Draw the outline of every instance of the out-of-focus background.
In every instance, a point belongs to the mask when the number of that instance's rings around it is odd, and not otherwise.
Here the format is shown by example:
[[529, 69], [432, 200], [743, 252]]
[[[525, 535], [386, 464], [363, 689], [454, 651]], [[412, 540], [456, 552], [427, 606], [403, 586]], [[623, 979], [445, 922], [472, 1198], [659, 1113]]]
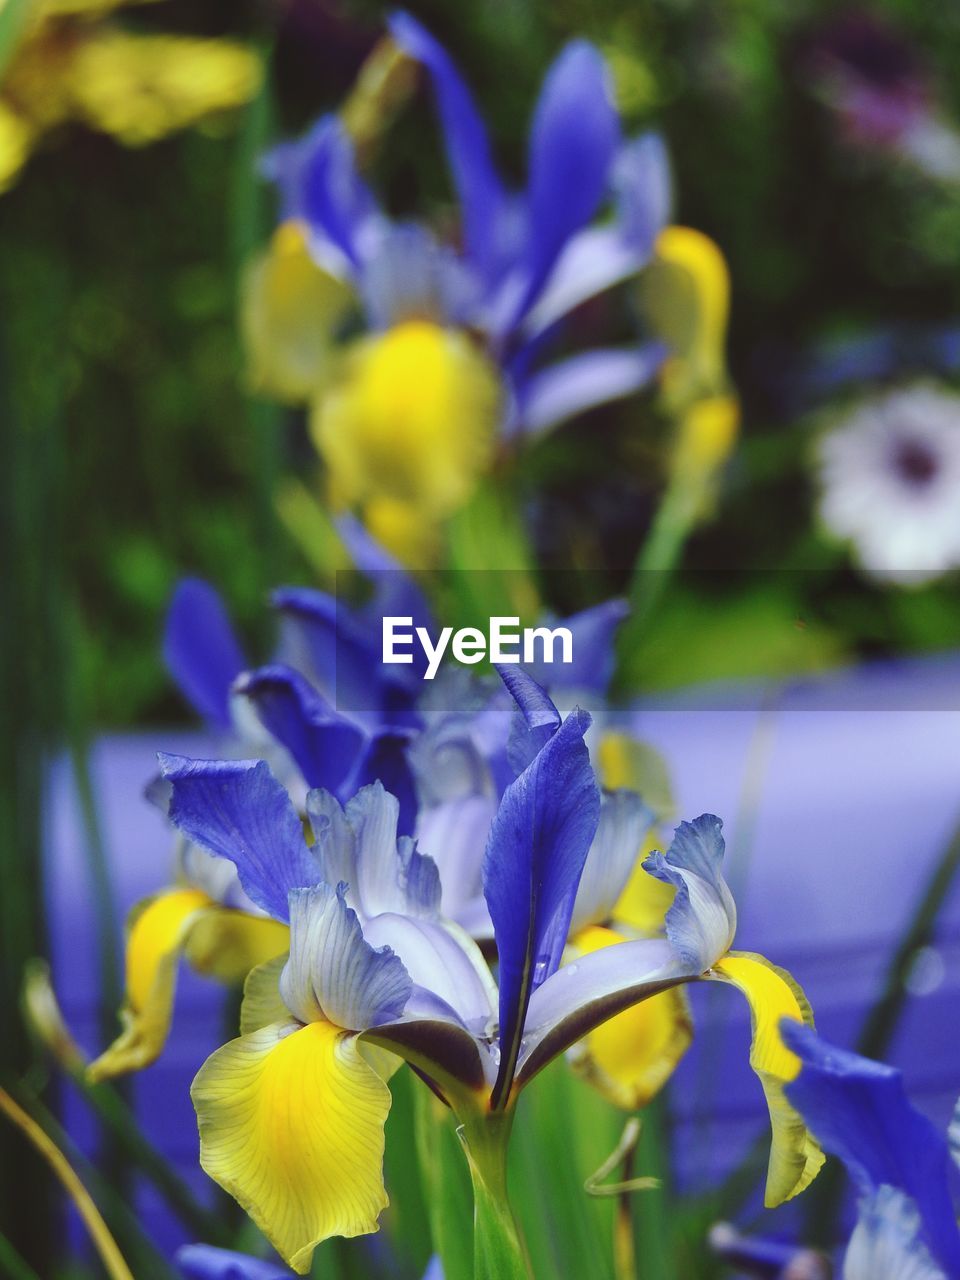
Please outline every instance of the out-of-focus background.
[[[68, 893], [57, 885], [68, 855], [51, 857], [44, 887], [40, 849], [111, 846], [115, 865], [140, 858], [132, 777], [89, 753], [101, 735], [192, 723], [160, 660], [161, 619], [178, 576], [194, 572], [218, 584], [252, 653], [269, 651], [268, 589], [279, 582], [314, 583], [317, 569], [277, 512], [276, 492], [292, 476], [313, 487], [318, 467], [301, 415], [248, 394], [236, 319], [242, 269], [272, 228], [276, 209], [255, 168], [264, 147], [339, 105], [383, 28], [386, 6], [359, 0], [160, 0], [121, 7], [8, 2], [0, 11], [0, 365], [3, 701], [6, 728], [0, 740], [0, 1006], [5, 1074], [43, 1073], [18, 1013], [24, 959], [52, 952], [65, 972], [95, 930], [49, 935], [87, 918], [106, 924], [106, 951], [119, 954], [119, 905], [166, 878], [166, 866], [97, 882], [95, 855]], [[726, 255], [733, 287], [728, 361], [743, 407], [741, 436], [713, 508], [624, 664], [623, 688], [657, 692], [728, 677], [779, 679], [865, 661], [897, 662], [956, 648], [960, 614], [949, 513], [931, 518], [923, 573], [896, 580], [870, 571], [885, 549], [850, 530], [859, 474], [872, 468], [871, 423], [919, 422], [896, 473], [916, 488], [937, 465], [960, 477], [960, 155], [960, 10], [899, 0], [847, 6], [831, 0], [641, 0], [520, 0], [462, 5], [437, 0], [409, 7], [448, 47], [478, 94], [505, 174], [521, 175], [528, 119], [545, 67], [566, 39], [583, 34], [608, 56], [625, 125], [661, 131], [672, 159], [675, 221], [706, 231]], [[549, 569], [589, 569], [591, 599], [625, 590], [663, 483], [650, 407], [642, 396], [589, 414], [530, 452], [515, 483], [535, 557]], [[390, 126], [389, 143], [370, 157], [370, 178], [390, 211], [452, 218], [449, 182], [428, 94], [421, 85]], [[911, 902], [945, 842], [960, 797], [893, 767], [850, 783], [865, 807], [905, 786], [884, 858], [912, 867], [911, 831], [927, 842], [908, 880]], [[39, 1249], [49, 1233], [50, 1184], [17, 1143], [0, 1132], [0, 1213]], [[665, 756], [709, 740], [717, 753], [694, 774], [675, 763], [683, 804], [741, 803], [743, 758], [713, 800], [726, 749], [715, 727], [709, 737], [660, 726]], [[906, 920], [878, 909], [869, 991]], [[933, 695], [923, 666], [919, 710], [957, 706], [949, 671]], [[823, 441], [851, 424], [864, 432], [848, 449], [824, 463]], [[571, 574], [557, 573], [550, 603], [565, 612], [590, 601], [571, 597]], [[856, 756], [864, 738], [838, 746], [828, 730], [806, 750]], [[836, 798], [824, 800], [822, 828], [857, 824]], [[192, 41], [189, 53], [163, 46], [169, 35]], [[808, 805], [816, 809], [823, 779], [809, 781]], [[915, 695], [876, 695], [881, 710]], [[118, 828], [103, 825], [118, 803], [126, 816]]]

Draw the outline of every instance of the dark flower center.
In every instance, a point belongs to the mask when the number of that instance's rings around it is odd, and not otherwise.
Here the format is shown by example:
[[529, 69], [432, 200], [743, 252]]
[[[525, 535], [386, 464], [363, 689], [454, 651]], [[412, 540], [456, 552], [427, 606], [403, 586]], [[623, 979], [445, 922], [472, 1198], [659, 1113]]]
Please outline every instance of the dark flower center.
[[924, 442], [916, 439], [902, 439], [895, 445], [894, 456], [894, 464], [899, 475], [909, 484], [919, 487], [925, 487], [933, 480], [939, 469], [939, 458], [932, 448]]

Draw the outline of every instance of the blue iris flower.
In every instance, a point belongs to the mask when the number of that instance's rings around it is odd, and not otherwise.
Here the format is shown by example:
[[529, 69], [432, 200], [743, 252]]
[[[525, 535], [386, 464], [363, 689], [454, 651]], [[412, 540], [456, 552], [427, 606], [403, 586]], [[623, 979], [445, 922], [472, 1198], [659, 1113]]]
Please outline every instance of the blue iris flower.
[[[526, 190], [510, 191], [498, 173], [487, 131], [468, 87], [442, 45], [408, 13], [396, 13], [390, 20], [391, 35], [405, 53], [424, 67], [432, 87], [451, 174], [461, 208], [462, 248], [441, 244], [424, 225], [389, 220], [355, 167], [352, 143], [336, 116], [324, 116], [302, 139], [276, 147], [264, 161], [264, 172], [280, 190], [282, 218], [306, 225], [312, 256], [325, 271], [348, 284], [360, 299], [369, 329], [383, 330], [414, 316], [477, 334], [497, 364], [506, 383], [505, 434], [534, 436], [591, 407], [631, 394], [648, 383], [662, 360], [664, 349], [656, 342], [595, 349], [543, 364], [561, 323], [578, 305], [637, 275], [649, 260], [669, 212], [671, 187], [665, 147], [654, 133], [625, 140], [613, 99], [611, 74], [598, 50], [584, 39], [569, 42], [548, 71], [530, 125]], [[593, 221], [606, 205], [614, 215], [600, 224]]]
[[845, 1257], [843, 1280], [958, 1280], [960, 1276], [960, 1235], [950, 1191], [951, 1150], [946, 1137], [909, 1103], [899, 1071], [826, 1043], [809, 1028], [785, 1022], [780, 1029], [785, 1043], [802, 1060], [802, 1070], [785, 1092], [825, 1149], [837, 1155], [847, 1168], [859, 1194], [859, 1218]]

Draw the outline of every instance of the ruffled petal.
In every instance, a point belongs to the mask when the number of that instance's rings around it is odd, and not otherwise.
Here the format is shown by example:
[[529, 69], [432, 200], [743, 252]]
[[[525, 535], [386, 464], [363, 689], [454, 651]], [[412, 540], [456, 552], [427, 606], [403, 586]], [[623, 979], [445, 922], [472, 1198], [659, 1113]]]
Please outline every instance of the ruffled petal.
[[704, 973], [730, 949], [736, 930], [736, 906], [722, 874], [722, 861], [725, 849], [720, 818], [705, 813], [692, 822], [680, 823], [666, 856], [656, 851], [643, 862], [644, 869], [663, 882], [675, 886], [677, 891], [665, 921], [667, 935], [684, 965], [693, 972]]
[[858, 1221], [844, 1259], [843, 1280], [949, 1280], [949, 1276], [935, 1263], [923, 1242], [921, 1220], [915, 1204], [898, 1189], [884, 1185], [873, 1195], [860, 1203]]
[[346, 882], [348, 889], [348, 900], [364, 920], [388, 911], [419, 917], [436, 916], [440, 903], [440, 880], [434, 861], [418, 852], [412, 840], [397, 835], [400, 812], [399, 801], [378, 780], [360, 790], [343, 809], [332, 795], [319, 791], [310, 794], [306, 805], [315, 836], [314, 850], [328, 883]]
[[390, 1090], [358, 1051], [355, 1037], [324, 1021], [301, 1027], [291, 1022], [271, 1025], [233, 1041], [216, 1051], [200, 1070], [190, 1090], [199, 1121], [202, 1167], [219, 1185], [235, 1197], [293, 1270], [306, 1275], [316, 1244], [333, 1235], [350, 1237], [377, 1231], [379, 1215], [387, 1204], [382, 1172], [385, 1124], [390, 1105]]
[[191, 840], [235, 864], [242, 885], [250, 900], [278, 920], [288, 921], [288, 895], [291, 889], [313, 885], [321, 879], [317, 862], [306, 846], [300, 820], [285, 789], [276, 781], [265, 762], [196, 760], [160, 753], [161, 773], [173, 785], [169, 814], [172, 822]]
[[120, 1037], [88, 1067], [89, 1079], [98, 1081], [141, 1069], [156, 1060], [163, 1048], [169, 1029], [175, 988], [177, 963], [191, 929], [207, 914], [219, 914], [221, 910], [203, 891], [190, 888], [170, 890], [145, 900], [134, 909], [129, 919], [126, 954], [126, 999], [120, 1014], [123, 1026]]
[[197, 578], [183, 578], [176, 588], [166, 616], [163, 644], [163, 656], [168, 670], [191, 705], [218, 730], [228, 733], [232, 727], [230, 708], [230, 689], [234, 680], [246, 666], [246, 661], [221, 597], [211, 585]]
[[387, 946], [376, 949], [367, 942], [356, 913], [345, 904], [343, 884], [335, 890], [324, 883], [309, 889], [295, 890], [290, 893], [290, 955], [280, 979], [280, 992], [287, 1007], [302, 1023], [324, 1019], [342, 1028], [358, 1032], [402, 1016], [413, 986], [399, 957]]
[[719, 961], [709, 976], [732, 983], [744, 994], [750, 1006], [752, 1027], [750, 1064], [761, 1081], [770, 1114], [772, 1137], [765, 1196], [765, 1204], [772, 1208], [802, 1191], [814, 1180], [824, 1161], [823, 1153], [784, 1091], [784, 1086], [796, 1078], [801, 1066], [800, 1059], [781, 1039], [779, 1029], [782, 1019], [812, 1025], [812, 1014], [803, 992], [787, 972], [773, 965], [763, 957], [746, 953], [732, 953]]

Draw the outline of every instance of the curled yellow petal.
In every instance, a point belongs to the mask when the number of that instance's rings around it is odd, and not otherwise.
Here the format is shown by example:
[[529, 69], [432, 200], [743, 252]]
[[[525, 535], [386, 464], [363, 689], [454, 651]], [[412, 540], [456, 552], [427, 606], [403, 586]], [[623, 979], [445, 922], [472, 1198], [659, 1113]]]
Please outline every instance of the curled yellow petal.
[[193, 888], [178, 888], [156, 895], [135, 907], [129, 918], [126, 957], [126, 1001], [120, 1013], [123, 1029], [119, 1037], [88, 1069], [90, 1080], [97, 1081], [143, 1068], [155, 1060], [163, 1048], [169, 1028], [179, 955], [192, 928], [205, 913], [220, 910], [204, 892]]
[[780, 1020], [786, 1017], [813, 1025], [810, 1007], [800, 987], [789, 974], [759, 955], [731, 952], [716, 965], [710, 976], [737, 986], [747, 999], [751, 1010], [752, 1033], [750, 1064], [761, 1080], [770, 1115], [772, 1137], [765, 1196], [766, 1207], [774, 1207], [805, 1189], [815, 1178], [824, 1161], [823, 1153], [797, 1112], [786, 1099], [783, 1087], [798, 1075], [801, 1060], [784, 1045], [778, 1030]]
[[30, 153], [34, 140], [34, 130], [30, 123], [4, 103], [0, 102], [0, 192], [6, 190], [18, 176]]
[[670, 225], [661, 232], [656, 242], [654, 256], [642, 280], [643, 303], [652, 328], [672, 349], [662, 375], [667, 397], [686, 402], [719, 391], [726, 385], [725, 346], [730, 294], [729, 272], [721, 251], [709, 237], [691, 228]]
[[310, 254], [304, 225], [291, 219], [278, 226], [265, 252], [254, 260], [247, 269], [241, 291], [241, 324], [248, 366], [247, 375], [252, 391], [293, 403], [304, 403], [319, 390], [328, 374], [334, 331], [351, 305], [353, 294], [348, 285], [318, 265]]
[[196, 1077], [191, 1092], [199, 1121], [202, 1167], [238, 1201], [296, 1273], [307, 1273], [315, 1245], [334, 1234], [350, 1237], [378, 1230], [378, 1217], [387, 1204], [382, 1175], [384, 1125], [390, 1106], [390, 1090], [357, 1050], [356, 1037], [323, 1021], [304, 1026], [290, 1022], [273, 1024], [228, 1043], [209, 1058]]
[[729, 394], [704, 397], [690, 406], [681, 416], [673, 463], [674, 470], [691, 477], [710, 476], [726, 461], [733, 449], [738, 436], [740, 417], [739, 401]]
[[403, 322], [385, 333], [357, 341], [346, 355], [339, 380], [315, 404], [311, 422], [312, 436], [330, 471], [332, 488], [343, 502], [361, 505], [378, 498], [420, 508], [424, 518], [437, 519], [450, 515], [467, 500], [492, 459], [499, 413], [499, 384], [491, 365], [466, 335], [423, 320]]
[[200, 916], [194, 923], [184, 943], [185, 955], [191, 966], [199, 972], [230, 984], [242, 982], [253, 968], [287, 951], [289, 947], [289, 926], [271, 918], [228, 908], [222, 908]]
[[[607, 1021], [591, 1033], [571, 1051], [571, 1062], [578, 1072], [612, 1102], [626, 1110], [636, 1110], [646, 1106], [667, 1081], [691, 1042], [692, 1028], [687, 1003], [681, 988], [677, 987], [651, 997]], [[610, 929], [592, 926], [577, 934], [571, 950], [581, 956], [624, 940]]]

